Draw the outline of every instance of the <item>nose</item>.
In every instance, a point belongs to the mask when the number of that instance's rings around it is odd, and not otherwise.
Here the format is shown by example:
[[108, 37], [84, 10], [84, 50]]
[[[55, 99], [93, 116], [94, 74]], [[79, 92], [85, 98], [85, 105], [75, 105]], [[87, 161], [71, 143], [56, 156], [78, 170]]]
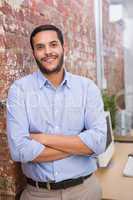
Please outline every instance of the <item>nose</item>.
[[47, 54], [51, 53], [51, 48], [49, 46], [45, 46], [45, 54]]

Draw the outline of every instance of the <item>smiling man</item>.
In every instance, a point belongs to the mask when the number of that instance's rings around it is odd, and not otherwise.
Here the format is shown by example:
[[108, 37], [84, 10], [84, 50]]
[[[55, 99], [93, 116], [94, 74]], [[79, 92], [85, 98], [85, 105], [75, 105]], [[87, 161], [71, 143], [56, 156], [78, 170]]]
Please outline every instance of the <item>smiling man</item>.
[[35, 28], [31, 34], [30, 41], [34, 56], [39, 70], [14, 82], [9, 91], [7, 105], [7, 126], [8, 138], [11, 155], [13, 160], [21, 162], [23, 171], [27, 180], [27, 185], [21, 196], [21, 200], [70, 200], [101, 200], [101, 188], [94, 174], [97, 168], [96, 161], [96, 156], [104, 151], [106, 140], [106, 122], [103, 108], [103, 104], [100, 92], [96, 85], [90, 79], [72, 74], [66, 71], [63, 62], [65, 50], [62, 32], [56, 27], [52, 25], [42, 25]]

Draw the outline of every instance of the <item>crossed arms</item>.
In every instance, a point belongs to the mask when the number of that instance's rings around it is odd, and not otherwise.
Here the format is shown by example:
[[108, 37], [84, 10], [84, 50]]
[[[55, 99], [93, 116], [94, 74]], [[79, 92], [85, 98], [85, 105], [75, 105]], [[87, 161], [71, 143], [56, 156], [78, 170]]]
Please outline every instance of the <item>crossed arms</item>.
[[36, 133], [31, 133], [31, 138], [42, 144], [43, 144], [46, 146], [45, 148], [38, 157], [37, 157], [31, 162], [43, 162], [55, 160], [61, 159], [73, 154], [78, 155], [88, 155], [93, 153], [93, 151], [84, 144], [78, 136], [74, 136], [56, 135], [50, 135], [41, 133], [35, 134]]

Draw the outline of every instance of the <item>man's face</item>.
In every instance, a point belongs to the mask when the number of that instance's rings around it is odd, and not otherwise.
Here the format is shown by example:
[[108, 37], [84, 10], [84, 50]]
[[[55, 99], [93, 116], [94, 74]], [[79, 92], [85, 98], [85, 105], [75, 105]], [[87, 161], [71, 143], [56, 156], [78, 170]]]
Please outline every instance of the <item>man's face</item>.
[[57, 34], [55, 31], [49, 30], [51, 31], [43, 31], [36, 34], [33, 38], [33, 48], [34, 46], [33, 54], [36, 61], [40, 70], [43, 72], [41, 73], [48, 75], [59, 72], [61, 69], [63, 65], [64, 51], [64, 50], [59, 39], [58, 38]]

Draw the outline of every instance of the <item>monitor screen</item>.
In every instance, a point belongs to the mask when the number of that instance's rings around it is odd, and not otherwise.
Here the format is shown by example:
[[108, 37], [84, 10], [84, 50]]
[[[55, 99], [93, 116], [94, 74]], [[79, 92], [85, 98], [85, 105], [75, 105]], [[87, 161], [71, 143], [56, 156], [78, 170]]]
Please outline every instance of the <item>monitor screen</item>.
[[106, 147], [104, 152], [98, 156], [98, 167], [106, 167], [109, 163], [110, 162], [112, 157], [114, 153], [114, 138], [112, 129], [112, 125], [111, 121], [110, 112], [105, 112], [107, 127], [107, 136]]

